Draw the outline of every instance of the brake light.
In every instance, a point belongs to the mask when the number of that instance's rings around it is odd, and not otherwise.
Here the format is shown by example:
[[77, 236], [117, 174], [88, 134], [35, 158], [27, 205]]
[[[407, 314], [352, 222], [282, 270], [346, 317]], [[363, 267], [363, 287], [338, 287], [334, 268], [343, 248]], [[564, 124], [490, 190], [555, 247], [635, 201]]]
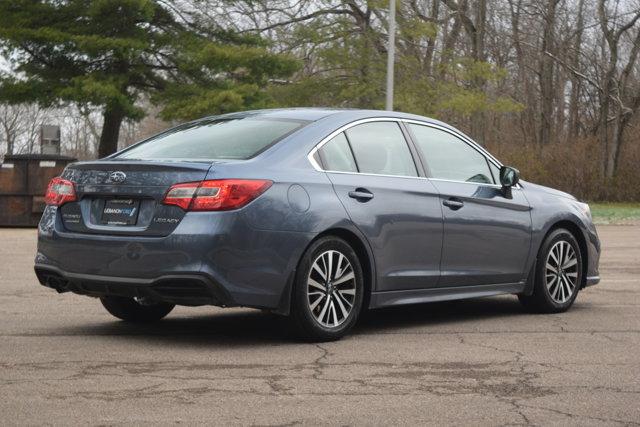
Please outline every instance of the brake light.
[[55, 177], [49, 182], [45, 196], [45, 202], [47, 205], [60, 206], [66, 203], [75, 201], [77, 200], [73, 182], [59, 177]]
[[199, 182], [184, 183], [173, 185], [168, 191], [163, 201], [164, 205], [176, 205], [187, 211], [221, 211], [241, 208], [256, 198], [272, 185], [272, 181], [264, 180], [224, 179], [220, 180], [207, 180]]

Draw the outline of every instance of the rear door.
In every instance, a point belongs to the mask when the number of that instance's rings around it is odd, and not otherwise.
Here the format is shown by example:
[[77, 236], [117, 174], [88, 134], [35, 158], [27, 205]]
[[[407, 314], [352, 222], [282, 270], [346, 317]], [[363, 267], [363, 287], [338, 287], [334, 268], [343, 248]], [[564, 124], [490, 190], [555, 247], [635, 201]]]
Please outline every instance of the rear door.
[[525, 265], [530, 251], [531, 235], [531, 220], [529, 203], [520, 188], [514, 188], [510, 197], [506, 198], [497, 182], [499, 168], [485, 154], [454, 134], [432, 126], [413, 124], [406, 124], [427, 167], [431, 182], [438, 190], [443, 211], [444, 223], [440, 287], [492, 284], [515, 283], [526, 278]]
[[69, 166], [65, 171], [63, 177], [72, 181], [75, 185], [78, 201], [66, 204], [61, 207], [61, 219], [66, 230], [74, 232], [93, 234], [118, 234], [152, 236], [166, 236], [172, 232], [184, 216], [184, 211], [178, 207], [163, 205], [162, 201], [167, 191], [173, 184], [203, 180], [211, 166], [211, 162], [125, 161], [106, 160], [102, 161], [80, 163]]
[[436, 188], [427, 180], [419, 177], [411, 152], [400, 125], [394, 121], [374, 121], [355, 125], [336, 135], [318, 150], [319, 159], [333, 184], [336, 192], [352, 220], [370, 242], [374, 254], [378, 278], [377, 291], [387, 291], [434, 287], [438, 283], [442, 235], [442, 215]]

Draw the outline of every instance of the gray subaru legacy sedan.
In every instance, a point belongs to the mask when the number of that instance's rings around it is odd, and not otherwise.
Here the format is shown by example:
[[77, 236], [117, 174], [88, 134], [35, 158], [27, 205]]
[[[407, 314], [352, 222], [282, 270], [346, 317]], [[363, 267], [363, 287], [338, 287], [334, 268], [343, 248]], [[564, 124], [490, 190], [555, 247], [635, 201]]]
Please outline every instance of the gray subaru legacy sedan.
[[175, 305], [246, 306], [288, 315], [300, 336], [313, 341], [342, 338], [354, 325], [363, 309], [514, 293], [528, 310], [551, 313], [568, 310], [581, 289], [599, 282], [598, 266], [600, 245], [588, 205], [563, 192], [520, 180], [518, 170], [508, 167], [456, 129], [444, 123], [416, 115], [382, 111], [315, 109], [285, 109], [253, 111], [209, 117], [177, 126], [101, 160], [73, 163], [48, 185], [45, 208], [40, 224], [35, 270], [42, 286], [99, 298], [108, 312], [124, 321], [143, 322], [163, 319]]

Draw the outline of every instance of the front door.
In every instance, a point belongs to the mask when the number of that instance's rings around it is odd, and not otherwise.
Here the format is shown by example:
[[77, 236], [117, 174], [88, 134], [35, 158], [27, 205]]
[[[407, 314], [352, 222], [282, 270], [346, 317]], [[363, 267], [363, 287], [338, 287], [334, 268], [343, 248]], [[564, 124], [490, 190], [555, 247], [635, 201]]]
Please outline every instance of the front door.
[[440, 287], [516, 283], [526, 279], [525, 265], [529, 255], [531, 240], [531, 223], [530, 206], [521, 188], [513, 188], [510, 196], [504, 195], [498, 183], [497, 166], [480, 151], [452, 133], [430, 126], [410, 124], [409, 128], [416, 143], [417, 148], [428, 168], [432, 183], [438, 190], [443, 211], [444, 231], [442, 253]]
[[525, 267], [530, 248], [531, 234], [531, 221], [528, 203], [521, 189], [513, 189], [511, 200], [503, 196], [500, 188], [479, 184], [472, 184], [433, 180], [433, 184], [438, 188], [443, 206], [444, 230], [440, 286], [445, 287], [464, 285], [513, 283], [520, 282], [526, 278]]

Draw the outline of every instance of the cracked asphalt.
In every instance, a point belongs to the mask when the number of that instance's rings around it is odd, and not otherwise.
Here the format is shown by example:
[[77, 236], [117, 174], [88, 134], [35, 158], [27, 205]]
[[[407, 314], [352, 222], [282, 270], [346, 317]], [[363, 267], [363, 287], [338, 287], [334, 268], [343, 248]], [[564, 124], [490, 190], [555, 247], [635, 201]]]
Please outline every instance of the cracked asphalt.
[[318, 345], [298, 343], [290, 339], [284, 320], [258, 311], [205, 307], [176, 309], [166, 320], [153, 325], [131, 326], [112, 319], [95, 299], [51, 291], [38, 285], [31, 267], [37, 238], [33, 229], [0, 229], [0, 424], [219, 424], [232, 425], [357, 424], [622, 425], [640, 425], [640, 226], [599, 226], [603, 247], [600, 284], [581, 293], [571, 311], [557, 315], [533, 315], [524, 313], [513, 296], [396, 308], [369, 313], [351, 335], [342, 341]]

